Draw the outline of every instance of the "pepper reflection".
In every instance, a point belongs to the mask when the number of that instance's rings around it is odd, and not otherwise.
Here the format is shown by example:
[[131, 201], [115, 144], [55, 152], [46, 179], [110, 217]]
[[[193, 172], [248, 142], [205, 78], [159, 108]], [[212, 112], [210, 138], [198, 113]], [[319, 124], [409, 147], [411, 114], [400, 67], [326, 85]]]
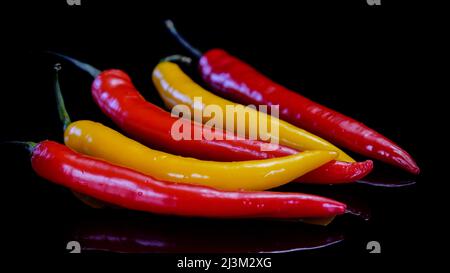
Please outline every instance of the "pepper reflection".
[[127, 253], [254, 253], [302, 251], [326, 247], [343, 241], [343, 233], [332, 231], [327, 227], [309, 225], [300, 222], [261, 220], [219, 220], [188, 218], [177, 218], [114, 210], [111, 214], [103, 210], [94, 212], [88, 216], [84, 215], [69, 233], [68, 239], [78, 241], [81, 245], [83, 252], [90, 251], [101, 251]]

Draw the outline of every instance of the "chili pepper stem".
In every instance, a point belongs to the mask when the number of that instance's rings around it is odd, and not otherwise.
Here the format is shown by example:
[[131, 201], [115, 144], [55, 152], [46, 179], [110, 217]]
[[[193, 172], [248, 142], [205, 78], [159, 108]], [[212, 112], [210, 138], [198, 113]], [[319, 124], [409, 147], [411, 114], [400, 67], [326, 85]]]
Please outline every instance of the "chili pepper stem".
[[189, 43], [187, 41], [184, 37], [179, 34], [175, 27], [174, 23], [170, 20], [165, 20], [165, 25], [175, 39], [186, 49], [194, 56], [199, 59], [201, 58], [203, 54], [202, 53], [201, 51], [194, 47]]
[[159, 61], [162, 62], [179, 62], [187, 64], [191, 64], [192, 63], [192, 59], [186, 56], [177, 54], [176, 55], [172, 55], [164, 58]]
[[97, 77], [101, 72], [102, 71], [94, 67], [89, 64], [82, 62], [73, 58], [56, 52], [50, 51], [45, 51], [48, 53], [62, 58], [71, 63], [82, 70], [88, 73], [93, 77]]
[[6, 142], [2, 142], [2, 144], [15, 144], [24, 146], [29, 152], [31, 154], [36, 146], [37, 144], [37, 143], [29, 141], [4, 141]]
[[71, 124], [71, 121], [65, 106], [60, 87], [59, 81], [58, 72], [61, 68], [60, 63], [56, 64], [55, 65], [54, 89], [57, 102], [58, 113], [61, 121], [63, 124], [63, 130], [65, 131], [67, 127]]

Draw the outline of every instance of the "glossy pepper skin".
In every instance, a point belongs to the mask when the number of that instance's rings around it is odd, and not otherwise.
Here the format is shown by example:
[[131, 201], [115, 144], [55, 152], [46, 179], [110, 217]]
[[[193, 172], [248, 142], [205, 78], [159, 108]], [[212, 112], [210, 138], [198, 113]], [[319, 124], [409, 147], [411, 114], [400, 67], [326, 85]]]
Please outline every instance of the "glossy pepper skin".
[[[193, 111], [203, 111], [206, 105], [214, 105], [220, 107], [225, 120], [227, 115], [226, 106], [229, 105], [236, 106], [237, 104], [217, 96], [206, 90], [197, 84], [184, 73], [178, 65], [172, 62], [162, 61], [155, 68], [152, 74], [152, 79], [155, 86], [166, 105], [171, 108], [177, 105], [186, 105]], [[266, 131], [266, 134], [258, 137], [269, 139], [277, 139], [280, 144], [299, 150], [323, 150], [334, 151], [339, 153], [337, 160], [349, 162], [354, 162], [354, 160], [332, 144], [302, 129], [296, 127], [288, 123], [266, 114], [261, 113], [251, 108], [248, 112], [249, 116], [255, 116], [254, 120], [258, 120], [258, 115], [265, 117], [266, 121], [273, 120], [279, 125], [279, 137]], [[202, 104], [194, 104], [194, 97], [202, 97]], [[208, 121], [209, 117], [205, 117], [202, 122]], [[235, 125], [236, 132], [239, 125]], [[245, 124], [245, 128], [250, 127]], [[223, 124], [226, 124], [224, 120]]]
[[419, 168], [411, 156], [392, 141], [361, 123], [351, 118], [315, 102], [274, 82], [249, 65], [221, 49], [213, 49], [206, 52], [199, 61], [199, 70], [202, 77], [215, 92], [234, 101], [246, 104], [263, 104], [267, 105], [276, 104], [280, 105], [280, 118], [307, 130], [350, 150], [361, 154], [393, 165], [415, 174], [420, 172]]
[[90, 196], [107, 203], [129, 209], [161, 214], [215, 218], [294, 218], [331, 217], [344, 213], [346, 208], [345, 204], [329, 199], [312, 195], [293, 193], [221, 191], [207, 187], [158, 181], [151, 177], [124, 167], [114, 165], [110, 163], [77, 153], [65, 146], [51, 141], [43, 141], [32, 147], [31, 166], [38, 175], [52, 182], [69, 188], [82, 194]]
[[219, 189], [230, 190], [264, 190], [283, 185], [332, 160], [338, 155], [334, 152], [328, 151], [309, 151], [283, 157], [262, 160], [231, 162], [204, 161], [192, 158], [188, 158], [174, 155], [151, 149], [97, 122], [84, 120], [71, 123], [64, 132], [64, 141], [67, 146], [78, 152], [108, 161], [114, 164], [125, 166], [149, 175], [160, 180], [183, 183], [205, 185]]
[[[212, 140], [203, 139], [199, 140], [175, 140], [170, 133], [172, 126], [178, 119], [159, 107], [145, 100], [133, 84], [129, 76], [121, 70], [112, 69], [101, 72], [87, 64], [66, 56], [60, 55], [84, 70], [88, 71], [95, 79], [92, 85], [92, 95], [99, 108], [131, 137], [148, 146], [170, 153], [204, 160], [221, 161], [237, 161], [265, 159], [295, 154], [297, 150], [280, 145], [274, 150], [265, 152], [262, 148], [264, 142], [241, 138], [233, 135], [234, 139], [230, 137], [231, 133], [221, 130], [209, 129], [218, 136]], [[305, 182], [317, 184], [332, 184], [353, 182], [367, 175], [373, 169], [373, 163], [369, 161], [349, 163], [345, 162], [332, 161], [294, 180], [300, 182]], [[185, 127], [191, 126], [191, 132], [202, 129], [201, 124], [185, 120]]]

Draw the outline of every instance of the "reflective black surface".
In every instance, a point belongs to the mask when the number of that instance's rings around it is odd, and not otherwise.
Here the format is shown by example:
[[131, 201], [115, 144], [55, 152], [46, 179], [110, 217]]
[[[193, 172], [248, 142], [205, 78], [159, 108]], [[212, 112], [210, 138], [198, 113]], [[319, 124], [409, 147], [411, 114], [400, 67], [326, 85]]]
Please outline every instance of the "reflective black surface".
[[[165, 5], [144, 8], [137, 3], [83, 3], [81, 7], [69, 7], [62, 1], [50, 9], [46, 4], [25, 6], [15, 10], [17, 14], [6, 33], [11, 48], [2, 53], [8, 70], [3, 76], [1, 118], [1, 140], [34, 140], [50, 139], [62, 141], [62, 126], [59, 122], [52, 90], [52, 75], [55, 58], [42, 54], [42, 50], [53, 50], [76, 57], [101, 69], [120, 68], [129, 73], [137, 87], [149, 101], [162, 105], [151, 83], [151, 71], [160, 58], [173, 53], [185, 53], [165, 31], [162, 20], [171, 17], [189, 40], [201, 49], [221, 47], [242, 58], [279, 82], [309, 97], [362, 121], [394, 140], [413, 155], [424, 172], [416, 178], [376, 161], [374, 173], [364, 183], [337, 186], [289, 185], [279, 189], [319, 194], [345, 202], [354, 210], [370, 216], [368, 221], [354, 215], [343, 215], [326, 227], [308, 225], [298, 222], [256, 221], [226, 221], [165, 217], [121, 210], [94, 210], [81, 203], [69, 191], [37, 177], [32, 171], [25, 151], [2, 144], [2, 184], [5, 237], [4, 248], [11, 251], [35, 248], [44, 253], [66, 253], [66, 243], [78, 239], [84, 251], [153, 252], [305, 252], [321, 255], [344, 255], [367, 254], [366, 245], [369, 241], [379, 241], [384, 255], [407, 255], [417, 252], [420, 230], [428, 216], [425, 206], [431, 197], [425, 190], [435, 187], [437, 182], [429, 178], [429, 166], [434, 164], [426, 154], [424, 131], [432, 129], [431, 123], [424, 123], [428, 95], [418, 92], [424, 90], [417, 37], [421, 30], [413, 14], [399, 11], [387, 5], [374, 10], [363, 3], [354, 4], [344, 3], [291, 8], [287, 5], [233, 8], [231, 2], [220, 9], [192, 3]], [[92, 119], [116, 128], [101, 112], [90, 97], [90, 77], [64, 62], [60, 77], [67, 108], [73, 119]], [[193, 69], [189, 74], [199, 81]]]
[[344, 240], [343, 234], [338, 231], [304, 225], [297, 223], [270, 221], [249, 221], [233, 220], [229, 221], [197, 219], [185, 219], [170, 217], [149, 217], [139, 216], [133, 213], [117, 212], [98, 212], [93, 215], [86, 216], [73, 226], [73, 231], [67, 236], [79, 242], [83, 251], [107, 251], [127, 253], [275, 253], [311, 250], [331, 246]]

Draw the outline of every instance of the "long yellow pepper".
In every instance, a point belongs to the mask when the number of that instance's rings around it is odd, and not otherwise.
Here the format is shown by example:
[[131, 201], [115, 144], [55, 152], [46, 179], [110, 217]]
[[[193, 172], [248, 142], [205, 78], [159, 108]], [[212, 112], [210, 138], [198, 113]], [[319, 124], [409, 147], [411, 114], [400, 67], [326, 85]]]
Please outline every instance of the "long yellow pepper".
[[[243, 106], [217, 96], [206, 90], [196, 83], [183, 72], [177, 64], [167, 61], [163, 61], [158, 64], [154, 70], [152, 76], [153, 82], [167, 107], [171, 108], [177, 105], [185, 105], [189, 107], [191, 111], [198, 111], [203, 112], [206, 106], [211, 105], [217, 105], [221, 110], [224, 121], [222, 124], [226, 124], [227, 114], [226, 106], [233, 106], [237, 109], [234, 113], [233, 121], [237, 121], [236, 116], [241, 115], [249, 117], [244, 120], [245, 124], [237, 124], [233, 130], [237, 133], [239, 128], [245, 126], [248, 134], [248, 127], [256, 124], [248, 124], [250, 120], [260, 121], [255, 125], [258, 127], [261, 122], [268, 124], [277, 124], [279, 129], [278, 136], [270, 132], [266, 132], [262, 134], [258, 128], [258, 138], [263, 140], [276, 139], [280, 144], [303, 151], [314, 150], [325, 150], [338, 152], [337, 160], [349, 162], [355, 162], [352, 158], [335, 146], [325, 140], [291, 124], [253, 109], [246, 108]], [[207, 115], [203, 115], [203, 124], [212, 118]], [[202, 98], [202, 103], [194, 103], [196, 97]]]
[[336, 158], [338, 154], [328, 151], [311, 151], [278, 158], [259, 160], [235, 162], [223, 162], [205, 161], [178, 156], [151, 149], [99, 123], [88, 121], [78, 121], [70, 124], [65, 131], [64, 136], [65, 144], [76, 151], [142, 172], [158, 179], [174, 182], [200, 184], [226, 190], [265, 190], [285, 184], [302, 175]]

